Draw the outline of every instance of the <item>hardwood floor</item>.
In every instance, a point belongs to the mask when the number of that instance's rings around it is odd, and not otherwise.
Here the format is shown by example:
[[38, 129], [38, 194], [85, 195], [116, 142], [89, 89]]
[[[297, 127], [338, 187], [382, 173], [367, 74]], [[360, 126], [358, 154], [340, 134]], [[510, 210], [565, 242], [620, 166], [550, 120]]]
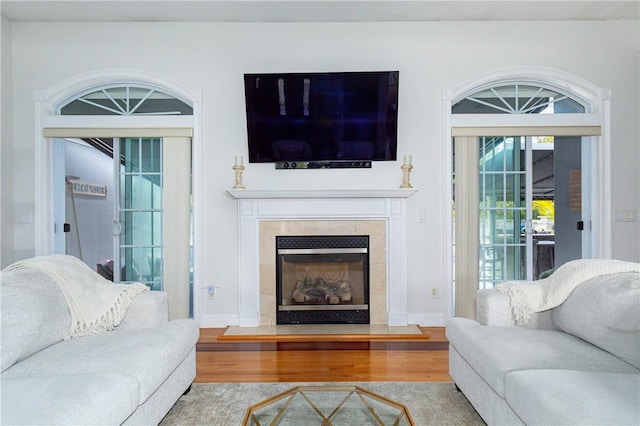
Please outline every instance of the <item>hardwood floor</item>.
[[196, 355], [197, 363], [196, 383], [215, 382], [295, 382], [380, 381], [451, 381], [448, 372], [448, 346], [442, 327], [424, 327], [423, 332], [431, 337], [427, 342], [361, 342], [336, 344], [323, 342], [305, 344], [297, 343], [271, 343], [252, 342], [238, 343], [218, 342], [218, 338], [225, 329], [202, 329]]

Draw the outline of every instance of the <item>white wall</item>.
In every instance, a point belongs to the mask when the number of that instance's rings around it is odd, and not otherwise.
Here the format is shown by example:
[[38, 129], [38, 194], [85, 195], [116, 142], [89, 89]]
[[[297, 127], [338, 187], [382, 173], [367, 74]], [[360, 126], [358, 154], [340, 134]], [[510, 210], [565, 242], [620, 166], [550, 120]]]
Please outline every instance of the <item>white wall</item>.
[[[442, 264], [449, 253], [443, 252], [442, 222], [449, 203], [443, 203], [443, 160], [441, 93], [494, 70], [514, 66], [535, 66], [559, 69], [613, 90], [612, 121], [613, 209], [640, 209], [639, 165], [639, 32], [638, 21], [580, 22], [548, 22], [306, 23], [224, 23], [14, 23], [12, 27], [13, 63], [13, 150], [13, 161], [16, 186], [14, 205], [33, 206], [34, 89], [44, 89], [78, 73], [118, 67], [151, 72], [203, 93], [204, 183], [204, 282], [195, 284], [219, 286], [214, 300], [205, 299], [204, 314], [231, 315], [238, 314], [236, 202], [223, 194], [235, 182], [231, 168], [235, 154], [247, 156], [242, 73], [261, 72], [400, 70], [398, 155], [413, 154], [412, 185], [420, 191], [409, 200], [409, 317], [425, 324], [442, 324], [443, 299], [430, 297], [433, 286], [443, 295]], [[248, 164], [243, 176], [246, 188], [341, 188], [346, 184], [358, 188], [396, 188], [402, 183], [399, 163], [375, 163], [372, 169], [275, 171], [272, 164]], [[613, 224], [613, 255], [619, 258], [640, 261], [640, 230], [637, 222]], [[16, 225], [14, 251], [22, 255], [34, 250], [33, 226]], [[419, 210], [426, 210], [426, 223], [418, 223]]]
[[11, 94], [12, 68], [12, 58], [10, 22], [2, 16], [0, 24], [0, 79], [1, 83], [0, 94], [1, 105], [0, 134], [0, 237], [1, 244], [0, 251], [0, 268], [14, 261], [13, 245], [13, 180], [12, 153], [13, 149], [11, 136], [13, 127], [12, 118], [12, 98]]

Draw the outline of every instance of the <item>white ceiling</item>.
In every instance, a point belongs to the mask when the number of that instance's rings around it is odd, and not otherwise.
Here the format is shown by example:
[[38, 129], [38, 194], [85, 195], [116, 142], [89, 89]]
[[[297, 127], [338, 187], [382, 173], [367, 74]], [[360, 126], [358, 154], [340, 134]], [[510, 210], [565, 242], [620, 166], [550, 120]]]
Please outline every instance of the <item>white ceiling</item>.
[[540, 1], [518, 0], [451, 0], [447, 1], [429, 0], [229, 0], [133, 0], [129, 1], [113, 0], [0, 0], [1, 14], [11, 21], [115, 21], [158, 22], [162, 21], [221, 22], [346, 22], [413, 21], [564, 20], [591, 20], [640, 19], [640, 0], [627, 1], [603, 0], [597, 1], [565, 0], [544, 0]]

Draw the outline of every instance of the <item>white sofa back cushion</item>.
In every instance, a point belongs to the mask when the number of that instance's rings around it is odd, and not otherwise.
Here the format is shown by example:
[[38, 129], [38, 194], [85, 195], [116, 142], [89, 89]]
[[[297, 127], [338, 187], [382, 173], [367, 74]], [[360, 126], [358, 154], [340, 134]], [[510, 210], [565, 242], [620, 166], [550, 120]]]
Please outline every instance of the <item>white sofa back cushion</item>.
[[553, 310], [553, 322], [556, 327], [591, 343], [615, 355], [640, 369], [640, 273], [617, 273], [593, 278], [580, 285], [575, 289], [565, 302]]
[[69, 310], [63, 294], [56, 283], [44, 273], [33, 270], [15, 270], [0, 272], [0, 278], [1, 288], [0, 292], [2, 341], [1, 371], [5, 370], [16, 362], [62, 340], [69, 333], [71, 318]]

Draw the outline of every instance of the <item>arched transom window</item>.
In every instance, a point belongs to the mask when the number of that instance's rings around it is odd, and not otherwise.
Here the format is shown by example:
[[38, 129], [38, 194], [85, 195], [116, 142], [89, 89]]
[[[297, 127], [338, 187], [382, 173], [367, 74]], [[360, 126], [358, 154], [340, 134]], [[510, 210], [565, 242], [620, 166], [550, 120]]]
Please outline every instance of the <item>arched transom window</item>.
[[585, 113], [585, 107], [578, 101], [554, 89], [524, 84], [508, 84], [484, 88], [469, 95], [452, 106], [452, 114], [527, 114], [550, 113]]
[[172, 95], [152, 87], [138, 84], [120, 84], [101, 87], [79, 95], [72, 99], [61, 107], [59, 113], [63, 115], [104, 115], [137, 116], [144, 115], [193, 115], [193, 108], [185, 102]]

